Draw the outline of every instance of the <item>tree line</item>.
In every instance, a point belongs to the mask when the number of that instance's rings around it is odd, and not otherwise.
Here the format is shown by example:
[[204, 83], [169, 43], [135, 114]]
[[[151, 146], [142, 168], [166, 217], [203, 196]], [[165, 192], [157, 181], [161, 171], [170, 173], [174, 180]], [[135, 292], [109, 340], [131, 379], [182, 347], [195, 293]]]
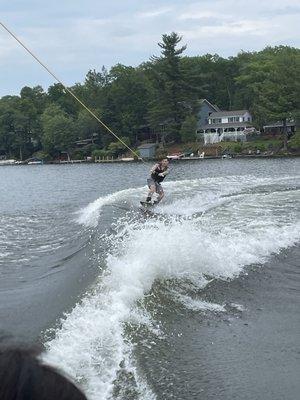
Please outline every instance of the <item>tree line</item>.
[[[223, 110], [240, 109], [249, 109], [252, 113], [258, 128], [271, 121], [286, 121], [299, 116], [299, 92], [300, 50], [287, 46], [268, 47], [258, 52], [241, 52], [234, 57], [224, 58], [216, 54], [189, 57], [184, 55], [187, 46], [181, 45], [182, 39], [177, 33], [164, 34], [159, 45], [159, 53], [137, 67], [118, 64], [108, 70], [104, 67], [98, 71], [89, 70], [83, 83], [77, 83], [70, 88], [81, 100], [127, 143], [134, 147], [144, 138], [147, 132], [152, 132], [163, 145], [170, 142], [189, 142], [195, 140], [196, 125], [200, 99], [205, 98]], [[23, 86], [19, 96], [5, 96], [0, 99], [0, 153], [16, 158], [25, 159], [35, 154], [45, 157], [55, 158], [62, 152], [81, 152], [81, 156], [90, 155], [94, 149], [115, 155], [125, 150], [104, 128], [65, 91], [61, 84], [54, 83], [46, 91], [40, 86], [32, 87]], [[76, 142], [91, 138], [91, 142], [78, 151]]]

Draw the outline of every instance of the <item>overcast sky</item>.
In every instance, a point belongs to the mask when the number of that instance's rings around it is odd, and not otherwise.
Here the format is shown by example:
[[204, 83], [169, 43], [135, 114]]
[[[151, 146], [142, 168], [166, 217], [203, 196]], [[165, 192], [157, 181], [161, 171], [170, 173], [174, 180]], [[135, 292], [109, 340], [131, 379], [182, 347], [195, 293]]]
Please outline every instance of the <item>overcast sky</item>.
[[[155, 0], [148, 1], [140, 0], [0, 0], [0, 20], [5, 24], [18, 36], [68, 85], [83, 81], [88, 69], [100, 70], [102, 64], [109, 68], [117, 63], [135, 66], [148, 59], [152, 54], [159, 54], [158, 43], [163, 33], [177, 32], [183, 36], [183, 43], [188, 45], [186, 55], [202, 55], [208, 53], [216, 53], [225, 57], [236, 55], [240, 50], [250, 51], [263, 49], [266, 45], [287, 45], [299, 47], [300, 29], [300, 9], [299, 0]], [[55, 81], [0, 27], [0, 97], [9, 94], [18, 94], [23, 85], [32, 86], [41, 84], [45, 89]]]

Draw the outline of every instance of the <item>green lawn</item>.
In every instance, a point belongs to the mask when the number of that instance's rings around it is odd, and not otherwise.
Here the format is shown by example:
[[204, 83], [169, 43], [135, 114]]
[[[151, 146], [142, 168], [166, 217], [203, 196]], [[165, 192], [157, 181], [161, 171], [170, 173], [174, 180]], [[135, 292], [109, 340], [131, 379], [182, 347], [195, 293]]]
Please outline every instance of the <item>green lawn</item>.
[[259, 139], [254, 141], [244, 142], [221, 142], [218, 144], [222, 147], [223, 151], [229, 151], [235, 153], [246, 153], [250, 151], [248, 150], [255, 151], [260, 150], [261, 152], [270, 151], [279, 151], [283, 145], [283, 141], [280, 139]]
[[[216, 150], [219, 155], [226, 153], [239, 154], [255, 154], [259, 150], [260, 154], [267, 152], [267, 154], [281, 154], [283, 146], [283, 139], [273, 138], [275, 139], [263, 138], [259, 138], [259, 139], [246, 142], [220, 142], [213, 145], [204, 146], [204, 144], [200, 142], [193, 142], [168, 145], [166, 148], [158, 150], [157, 157], [163, 157], [169, 154], [177, 153], [181, 152], [185, 153], [194, 152], [196, 155], [198, 150], [205, 151], [205, 155], [216, 155]], [[300, 132], [294, 135], [288, 142], [288, 151], [292, 153], [300, 153]]]

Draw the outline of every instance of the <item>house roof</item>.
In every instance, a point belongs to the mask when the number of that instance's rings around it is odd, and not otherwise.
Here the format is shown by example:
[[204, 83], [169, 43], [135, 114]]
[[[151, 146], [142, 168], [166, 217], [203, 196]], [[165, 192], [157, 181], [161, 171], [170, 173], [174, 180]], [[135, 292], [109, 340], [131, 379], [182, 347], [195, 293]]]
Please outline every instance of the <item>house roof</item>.
[[144, 144], [143, 144], [139, 146], [138, 145], [138, 149], [146, 149], [154, 147], [156, 147], [156, 143], [146, 143]]
[[75, 144], [80, 145], [90, 144], [93, 143], [93, 139], [91, 138], [87, 139], [82, 139], [75, 142]]
[[211, 103], [206, 99], [200, 99], [200, 103], [201, 103], [205, 102], [217, 112], [220, 111], [219, 107], [216, 105], [214, 105]]
[[[264, 130], [266, 128], [270, 128], [283, 127], [283, 123], [282, 122], [278, 122], [273, 124], [263, 126]], [[295, 122], [288, 122], [287, 121], [286, 126], [290, 127], [295, 126]]]
[[207, 124], [199, 127], [198, 129], [205, 129], [214, 128], [212, 129], [220, 128], [237, 127], [251, 127], [254, 125], [249, 122], [234, 122], [230, 123], [226, 123], [212, 124]]
[[212, 112], [209, 116], [209, 118], [223, 117], [228, 116], [241, 116], [245, 114], [250, 112], [247, 110], [233, 110], [231, 111], [222, 111]]

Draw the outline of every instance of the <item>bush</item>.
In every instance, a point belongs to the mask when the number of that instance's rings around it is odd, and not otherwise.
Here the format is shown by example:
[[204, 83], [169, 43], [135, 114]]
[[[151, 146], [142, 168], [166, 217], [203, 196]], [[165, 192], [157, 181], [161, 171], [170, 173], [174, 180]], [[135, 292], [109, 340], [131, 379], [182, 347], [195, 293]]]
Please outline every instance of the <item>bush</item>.
[[75, 160], [83, 160], [84, 158], [84, 152], [81, 150], [76, 150], [71, 154], [71, 158]]
[[43, 151], [39, 151], [35, 152], [32, 156], [32, 157], [43, 160], [50, 160], [51, 158], [51, 156], [47, 153]]
[[258, 148], [261, 152], [265, 152], [267, 149], [265, 144], [262, 143], [257, 146]]
[[233, 151], [236, 153], [240, 154], [242, 151], [242, 145], [238, 143], [233, 146]]
[[198, 142], [188, 142], [183, 148], [183, 152], [186, 153], [197, 153], [199, 149], [199, 147], [203, 147], [201, 146], [203, 145]]
[[94, 150], [92, 153], [92, 154], [93, 159], [100, 158], [104, 158], [113, 156], [112, 155], [112, 153], [110, 151], [102, 149], [98, 150]]
[[139, 158], [135, 155], [137, 154], [139, 156], [140, 158], [140, 153], [139, 149], [133, 149], [134, 153], [135, 152], [136, 154], [133, 154], [131, 151], [130, 153], [130, 157], [132, 157], [135, 159], [133, 160], [138, 160]]
[[92, 151], [99, 150], [99, 146], [95, 144], [89, 144], [85, 146], [80, 149], [81, 153], [82, 151], [83, 156], [89, 156], [94, 152]]
[[197, 120], [195, 116], [187, 116], [182, 125], [180, 130], [180, 134], [182, 142], [185, 142], [183, 143], [194, 141], [196, 138]]
[[168, 153], [166, 149], [162, 149], [160, 148], [156, 150], [155, 154], [155, 158], [158, 159], [162, 159], [166, 157]]
[[[122, 143], [119, 141], [115, 142], [111, 142], [108, 147], [108, 149], [112, 155], [116, 157], [128, 151], [127, 147]], [[124, 137], [122, 136], [121, 138], [123, 142], [127, 145], [130, 145], [130, 140], [128, 137]]]
[[296, 151], [300, 151], [300, 132], [296, 132], [289, 141], [288, 143], [288, 147], [292, 150]]

